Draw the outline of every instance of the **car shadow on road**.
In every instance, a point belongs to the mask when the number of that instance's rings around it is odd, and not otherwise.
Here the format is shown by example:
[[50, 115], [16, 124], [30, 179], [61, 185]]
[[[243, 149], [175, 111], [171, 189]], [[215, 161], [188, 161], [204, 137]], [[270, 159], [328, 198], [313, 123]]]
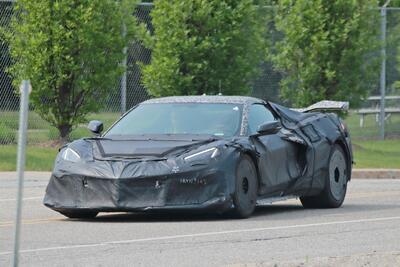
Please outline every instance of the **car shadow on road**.
[[[181, 212], [173, 211], [158, 211], [156, 212], [149, 212], [105, 213], [100, 213], [95, 219], [85, 219], [85, 221], [95, 222], [119, 223], [150, 222], [186, 222], [217, 221], [240, 220], [232, 214], [228, 212], [223, 214], [208, 212], [199, 212], [179, 211]], [[249, 219], [277, 214], [283, 213], [294, 212], [304, 210], [300, 205], [269, 205], [267, 206], [257, 207], [253, 214]]]
[[97, 216], [96, 218], [87, 220], [93, 222], [122, 223], [149, 222], [147, 223], [166, 222], [180, 222], [203, 221], [212, 221], [223, 220], [227, 217], [223, 214], [202, 213], [184, 212], [128, 212], [126, 213], [103, 213]]
[[[353, 215], [360, 213], [371, 212], [399, 208], [399, 206], [395, 204], [380, 204], [345, 204], [341, 208], [335, 209], [305, 209], [299, 204], [276, 204], [261, 206], [257, 207], [253, 214], [248, 220], [288, 220], [302, 218], [309, 218], [325, 216], [340, 216]], [[111, 213], [100, 213], [95, 219], [78, 219], [81, 221], [86, 221], [94, 223], [147, 223], [170, 222], [203, 222], [239, 220], [229, 213], [221, 214], [214, 213], [179, 211], [157, 211], [159, 212]], [[66, 219], [69, 220], [79, 220], [77, 219]]]

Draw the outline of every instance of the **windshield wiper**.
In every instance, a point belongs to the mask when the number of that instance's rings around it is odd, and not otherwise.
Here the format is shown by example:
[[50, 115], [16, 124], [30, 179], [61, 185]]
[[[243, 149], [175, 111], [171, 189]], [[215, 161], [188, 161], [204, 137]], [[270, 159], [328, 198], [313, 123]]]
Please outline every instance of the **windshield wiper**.
[[105, 137], [100, 137], [101, 136], [97, 137], [90, 137], [82, 138], [85, 140], [113, 140], [113, 139]]
[[151, 157], [145, 158], [147, 157], [141, 157], [125, 155], [112, 155], [114, 156], [110, 156], [102, 158], [93, 158], [100, 161], [102, 161], [119, 160], [124, 159], [128, 160], [147, 161], [162, 161], [167, 160], [167, 159], [163, 157], [161, 158], [155, 157]]

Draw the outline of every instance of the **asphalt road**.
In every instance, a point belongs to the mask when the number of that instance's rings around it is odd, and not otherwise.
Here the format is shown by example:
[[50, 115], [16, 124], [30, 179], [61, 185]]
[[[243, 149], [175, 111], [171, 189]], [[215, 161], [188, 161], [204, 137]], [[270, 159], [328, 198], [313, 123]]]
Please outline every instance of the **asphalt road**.
[[[185, 214], [101, 214], [94, 220], [83, 221], [67, 219], [43, 206], [41, 202], [47, 180], [47, 175], [30, 174], [25, 182], [20, 262], [22, 266], [300, 266], [400, 266], [400, 180], [354, 180], [350, 183], [347, 198], [343, 207], [339, 209], [321, 210], [304, 210], [298, 200], [290, 200], [257, 209], [253, 217], [243, 220], [237, 220], [219, 216], [204, 216]], [[0, 174], [0, 266], [9, 266], [11, 262], [13, 242], [12, 238], [16, 188], [15, 180], [11, 176]]]

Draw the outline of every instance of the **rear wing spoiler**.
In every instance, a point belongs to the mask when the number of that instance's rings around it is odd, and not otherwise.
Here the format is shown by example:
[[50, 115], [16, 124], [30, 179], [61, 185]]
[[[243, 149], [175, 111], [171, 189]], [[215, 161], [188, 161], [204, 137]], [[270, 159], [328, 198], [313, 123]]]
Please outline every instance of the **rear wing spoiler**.
[[336, 101], [325, 100], [318, 102], [308, 107], [304, 108], [296, 109], [292, 109], [301, 112], [320, 111], [347, 111], [349, 108], [349, 102], [341, 101]]

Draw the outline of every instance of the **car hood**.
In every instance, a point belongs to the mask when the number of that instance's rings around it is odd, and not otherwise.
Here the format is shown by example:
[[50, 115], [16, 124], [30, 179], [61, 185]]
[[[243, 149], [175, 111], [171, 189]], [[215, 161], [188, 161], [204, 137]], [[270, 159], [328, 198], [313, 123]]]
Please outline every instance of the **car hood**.
[[174, 154], [179, 154], [206, 144], [219, 140], [219, 138], [214, 136], [197, 136], [187, 135], [189, 136], [175, 135], [159, 135], [155, 136], [139, 136], [127, 138], [104, 138], [92, 139], [94, 150], [93, 149], [95, 158], [108, 158], [112, 157], [123, 158], [136, 158], [151, 157], [162, 158]]

